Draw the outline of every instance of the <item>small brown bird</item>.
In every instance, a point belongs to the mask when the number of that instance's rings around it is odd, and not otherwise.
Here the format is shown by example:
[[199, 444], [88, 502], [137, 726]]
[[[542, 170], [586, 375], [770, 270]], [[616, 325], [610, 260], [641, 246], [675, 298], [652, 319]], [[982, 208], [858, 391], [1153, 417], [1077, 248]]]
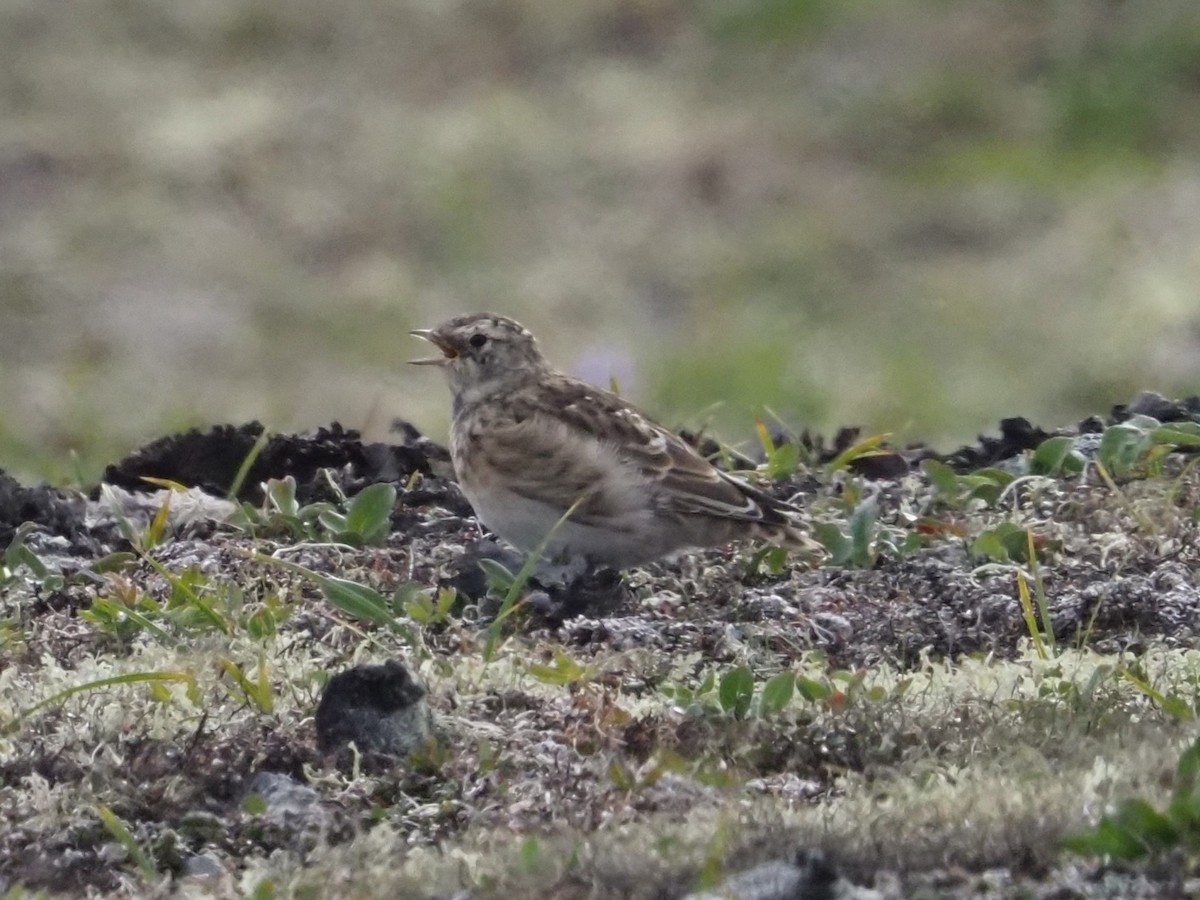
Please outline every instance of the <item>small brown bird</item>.
[[[582, 557], [592, 564], [621, 568], [647, 562], [684, 548], [721, 545], [736, 539], [760, 539], [787, 548], [812, 552], [816, 545], [801, 531], [796, 508], [711, 465], [681, 439], [614, 394], [555, 371], [543, 357], [532, 334], [514, 320], [488, 312], [457, 317], [430, 329], [410, 332], [436, 345], [442, 356], [412, 362], [442, 367], [454, 396], [450, 451], [461, 488], [483, 524], [522, 551], [535, 551], [548, 536], [544, 556], [561, 563]], [[575, 505], [568, 520], [558, 522]]]

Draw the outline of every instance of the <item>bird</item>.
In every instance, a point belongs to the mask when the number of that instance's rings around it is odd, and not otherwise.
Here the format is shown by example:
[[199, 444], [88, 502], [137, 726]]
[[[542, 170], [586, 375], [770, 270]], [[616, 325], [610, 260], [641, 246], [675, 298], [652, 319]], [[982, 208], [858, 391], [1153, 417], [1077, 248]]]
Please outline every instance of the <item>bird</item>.
[[411, 360], [411, 364], [441, 367], [452, 394], [450, 456], [459, 485], [482, 525], [519, 550], [559, 563], [582, 560], [589, 567], [621, 569], [642, 565], [690, 548], [718, 547], [740, 539], [759, 540], [812, 555], [818, 548], [800, 525], [801, 510], [714, 466], [680, 437], [616, 394], [559, 372], [545, 359], [533, 334], [514, 319], [484, 311], [456, 317], [431, 328], [409, 332], [437, 347], [440, 356]]

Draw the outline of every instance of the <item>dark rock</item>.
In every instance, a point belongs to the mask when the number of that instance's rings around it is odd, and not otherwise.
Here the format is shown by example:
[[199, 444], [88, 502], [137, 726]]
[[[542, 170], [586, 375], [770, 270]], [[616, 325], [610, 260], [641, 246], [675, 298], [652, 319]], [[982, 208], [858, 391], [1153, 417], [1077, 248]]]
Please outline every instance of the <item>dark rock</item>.
[[32, 522], [48, 533], [68, 538], [73, 544], [82, 542], [94, 548], [87, 539], [84, 525], [85, 507], [82, 498], [45, 486], [25, 488], [0, 469], [0, 550], [10, 545], [17, 527], [25, 522]]
[[942, 461], [959, 471], [971, 471], [995, 465], [1001, 462], [1018, 456], [1025, 451], [1034, 449], [1047, 439], [1065, 432], [1047, 432], [1033, 425], [1023, 417], [1015, 417], [1002, 420], [1000, 424], [1001, 435], [998, 439], [980, 435], [978, 445], [965, 446], [947, 456], [941, 457]]
[[763, 900], [833, 900], [840, 879], [837, 871], [821, 853], [800, 850], [793, 862], [773, 861], [762, 864], [729, 877], [712, 891], [688, 895], [685, 900]]
[[[262, 481], [293, 476], [297, 483], [297, 499], [304, 504], [327, 498], [327, 487], [315, 478], [320, 469], [337, 469], [343, 490], [349, 495], [372, 483], [399, 481], [414, 472], [430, 473], [429, 459], [418, 447], [362, 443], [359, 434], [336, 423], [306, 435], [275, 435], [270, 437], [252, 463], [238, 491], [238, 499], [260, 502]], [[173, 481], [225, 497], [264, 429], [259, 422], [236, 426], [217, 426], [203, 433], [196, 429], [154, 441], [104, 471], [103, 481], [135, 492], [159, 489], [143, 480], [145, 475]]]
[[336, 754], [339, 767], [345, 768], [354, 759], [347, 746], [352, 741], [362, 756], [363, 765], [370, 769], [387, 768], [426, 746], [432, 734], [431, 714], [424, 699], [426, 692], [400, 661], [389, 660], [383, 664], [357, 666], [333, 676], [326, 686], [316, 713], [317, 746], [326, 754]]
[[1115, 421], [1123, 421], [1135, 415], [1149, 416], [1161, 422], [1192, 421], [1200, 421], [1200, 397], [1195, 396], [1181, 401], [1171, 401], [1155, 391], [1142, 391], [1126, 406], [1115, 406], [1112, 414]]

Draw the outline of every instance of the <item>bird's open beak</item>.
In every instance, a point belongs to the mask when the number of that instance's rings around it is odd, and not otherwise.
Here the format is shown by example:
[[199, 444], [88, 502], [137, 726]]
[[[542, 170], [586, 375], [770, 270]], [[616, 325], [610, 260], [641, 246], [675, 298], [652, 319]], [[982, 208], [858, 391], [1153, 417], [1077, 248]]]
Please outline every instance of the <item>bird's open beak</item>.
[[438, 337], [434, 331], [428, 329], [410, 330], [410, 334], [434, 344], [443, 353], [441, 357], [410, 360], [408, 364], [419, 365], [436, 365], [441, 366], [446, 365], [458, 357], [457, 351]]

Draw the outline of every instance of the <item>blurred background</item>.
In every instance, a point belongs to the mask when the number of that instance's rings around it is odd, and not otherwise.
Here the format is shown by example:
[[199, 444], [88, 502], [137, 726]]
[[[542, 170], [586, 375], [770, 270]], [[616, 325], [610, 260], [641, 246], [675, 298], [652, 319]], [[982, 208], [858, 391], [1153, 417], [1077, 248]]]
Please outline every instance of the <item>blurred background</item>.
[[402, 365], [423, 350], [405, 331], [479, 308], [511, 314], [535, 331], [553, 362], [602, 385], [610, 381], [671, 426], [709, 426], [731, 442], [747, 437], [764, 405], [792, 424], [826, 430], [848, 423], [948, 447], [1017, 413], [1048, 427], [1072, 422], [1151, 387], [1172, 396], [1200, 391], [1200, 5], [1193, 0], [976, 0], [288, 0], [123, 0], [102, 4], [2, 0], [0, 17], [0, 467], [26, 478], [94, 478], [106, 462], [176, 428], [257, 419], [280, 431], [340, 422], [380, 439], [397, 415], [444, 439], [449, 396], [436, 373]]

